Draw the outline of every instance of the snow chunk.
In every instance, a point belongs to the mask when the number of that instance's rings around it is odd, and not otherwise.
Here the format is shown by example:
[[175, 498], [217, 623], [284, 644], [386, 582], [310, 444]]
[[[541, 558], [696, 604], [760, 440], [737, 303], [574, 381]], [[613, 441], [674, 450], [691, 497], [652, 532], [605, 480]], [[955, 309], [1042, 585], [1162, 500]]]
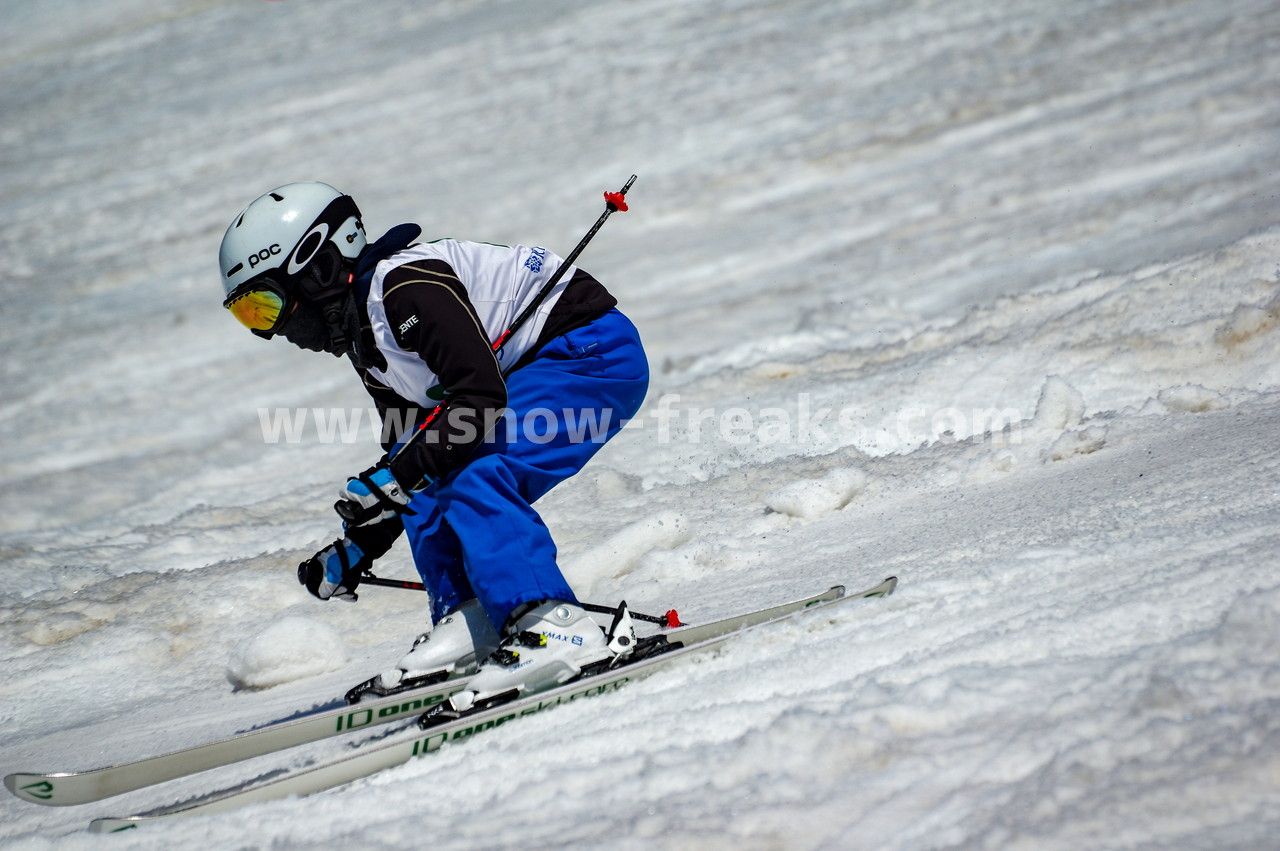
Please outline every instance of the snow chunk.
[[1084, 399], [1081, 393], [1059, 376], [1050, 376], [1044, 384], [1037, 404], [1033, 422], [1035, 428], [1049, 430], [1062, 430], [1079, 424], [1083, 418], [1085, 411]]
[[226, 676], [236, 689], [262, 689], [313, 676], [336, 669], [348, 661], [350, 652], [337, 631], [327, 624], [300, 616], [290, 616], [281, 619], [239, 645], [228, 662]]
[[[673, 511], [664, 511], [628, 525], [598, 545], [578, 556], [569, 571], [576, 574], [599, 573], [601, 569], [615, 578], [628, 574], [637, 566], [643, 556], [655, 549], [668, 550], [686, 542], [691, 536], [690, 526], [681, 514]], [[597, 566], [597, 570], [589, 571], [586, 566]]]
[[775, 512], [803, 519], [811, 519], [822, 514], [843, 508], [866, 487], [868, 479], [864, 472], [852, 467], [835, 469], [818, 479], [793, 482], [768, 495], [765, 499], [767, 507]]
[[595, 485], [598, 497], [604, 501], [618, 499], [631, 494], [639, 493], [642, 489], [641, 477], [635, 475], [624, 473], [608, 468], [601, 468], [595, 475]]
[[1106, 426], [1096, 425], [1079, 430], [1064, 432], [1053, 444], [1047, 452], [1047, 458], [1051, 461], [1060, 461], [1075, 455], [1090, 454], [1099, 450], [1105, 445], [1107, 433]]
[[1157, 397], [1159, 402], [1170, 412], [1191, 413], [1199, 413], [1228, 408], [1228, 401], [1221, 394], [1199, 385], [1190, 384], [1167, 389], [1160, 392]]

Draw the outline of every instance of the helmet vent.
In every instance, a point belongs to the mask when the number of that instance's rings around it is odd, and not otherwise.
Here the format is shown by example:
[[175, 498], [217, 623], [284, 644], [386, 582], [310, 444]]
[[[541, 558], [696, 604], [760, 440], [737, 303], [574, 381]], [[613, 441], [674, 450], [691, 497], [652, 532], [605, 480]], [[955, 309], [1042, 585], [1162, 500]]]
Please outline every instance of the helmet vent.
[[284, 201], [284, 197], [274, 192], [270, 193], [270, 195], [275, 201], [280, 202]]

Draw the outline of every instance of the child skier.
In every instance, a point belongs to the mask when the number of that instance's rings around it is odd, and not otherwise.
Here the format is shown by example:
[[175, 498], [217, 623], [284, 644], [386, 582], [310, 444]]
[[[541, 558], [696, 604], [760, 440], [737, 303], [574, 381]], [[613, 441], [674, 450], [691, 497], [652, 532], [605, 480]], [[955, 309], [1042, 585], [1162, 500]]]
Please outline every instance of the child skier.
[[316, 598], [354, 600], [361, 577], [403, 532], [430, 597], [433, 626], [391, 670], [370, 682], [383, 694], [420, 682], [479, 671], [454, 704], [460, 709], [499, 694], [540, 690], [558, 684], [611, 654], [602, 630], [581, 607], [557, 565], [555, 544], [531, 503], [573, 474], [637, 412], [648, 387], [648, 365], [638, 334], [606, 289], [588, 273], [571, 266], [537, 309], [495, 353], [493, 344], [557, 271], [562, 259], [543, 248], [507, 247], [445, 239], [415, 245], [420, 227], [406, 223], [368, 245], [359, 209], [351, 198], [322, 183], [293, 183], [256, 198], [231, 224], [220, 246], [225, 308], [260, 337], [279, 336], [302, 348], [349, 357], [384, 420], [383, 458], [340, 488], [344, 535], [298, 566], [298, 579]]

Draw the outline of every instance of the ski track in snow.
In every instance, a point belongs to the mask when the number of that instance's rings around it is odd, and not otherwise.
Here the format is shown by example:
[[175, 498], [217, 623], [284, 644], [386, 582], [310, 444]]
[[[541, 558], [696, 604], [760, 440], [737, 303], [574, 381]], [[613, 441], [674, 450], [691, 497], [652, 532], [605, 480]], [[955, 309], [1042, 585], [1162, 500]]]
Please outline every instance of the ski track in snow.
[[[419, 595], [370, 587], [357, 605], [318, 604], [293, 582], [294, 566], [339, 531], [329, 509], [337, 483], [378, 454], [366, 419], [349, 442], [321, 441], [310, 419], [299, 443], [263, 441], [274, 411], [363, 412], [368, 402], [344, 366], [243, 334], [218, 306], [214, 253], [229, 217], [258, 192], [293, 179], [326, 179], [358, 198], [372, 234], [412, 219], [433, 235], [570, 248], [598, 213], [599, 193], [638, 173], [629, 214], [610, 221], [580, 261], [615, 291], [649, 344], [654, 381], [642, 415], [581, 474], [539, 503], [581, 596], [701, 619], [898, 574], [896, 595], [757, 632], [603, 699], [562, 707], [329, 793], [152, 827], [108, 840], [123, 847], [438, 848], [1270, 848], [1280, 834], [1280, 491], [1275, 424], [1280, 416], [1280, 20], [1270, 2], [997, 2], [483, 3], [187, 2], [49, 0], [12, 9], [0, 41], [0, 237], [4, 398], [0, 402], [0, 639], [2, 771], [86, 769], [244, 730], [324, 704], [397, 658], [427, 623]], [[26, 849], [102, 847], [82, 831], [92, 817], [133, 813], [346, 751], [336, 739], [84, 807], [48, 809], [0, 798], [0, 846]], [[414, 574], [401, 546], [377, 567], [386, 577]]]

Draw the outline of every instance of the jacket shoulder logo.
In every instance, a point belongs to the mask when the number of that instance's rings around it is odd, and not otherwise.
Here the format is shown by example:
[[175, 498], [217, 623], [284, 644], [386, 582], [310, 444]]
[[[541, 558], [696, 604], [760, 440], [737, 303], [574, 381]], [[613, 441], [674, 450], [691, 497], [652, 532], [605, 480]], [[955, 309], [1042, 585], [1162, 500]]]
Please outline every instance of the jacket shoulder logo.
[[523, 265], [534, 273], [540, 272], [544, 264], [547, 252], [546, 248], [536, 247], [531, 250], [531, 254], [526, 260]]

